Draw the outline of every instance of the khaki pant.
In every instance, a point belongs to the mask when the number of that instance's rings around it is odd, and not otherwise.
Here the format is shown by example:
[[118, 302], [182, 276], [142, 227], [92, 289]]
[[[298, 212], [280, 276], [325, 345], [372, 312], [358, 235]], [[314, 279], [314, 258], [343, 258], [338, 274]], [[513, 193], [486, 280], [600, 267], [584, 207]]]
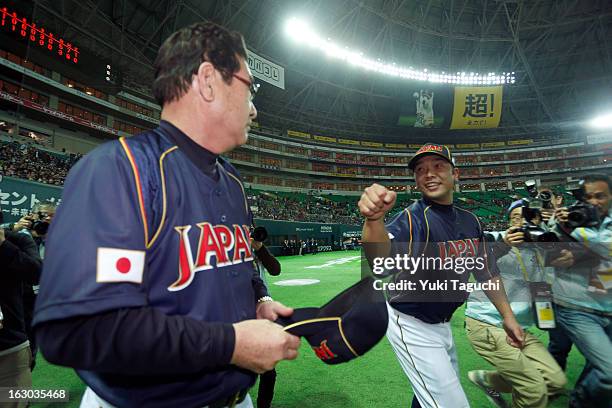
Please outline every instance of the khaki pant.
[[[30, 363], [32, 357], [30, 347], [25, 348], [7, 355], [0, 356], [0, 387], [21, 388], [32, 388], [32, 378], [30, 368]], [[2, 407], [12, 408], [25, 407], [29, 404], [26, 402], [20, 402], [10, 403], [6, 402], [1, 404]]]
[[466, 327], [467, 335], [475, 351], [483, 358], [494, 366], [497, 370], [488, 372], [486, 379], [493, 389], [499, 392], [512, 392], [512, 406], [518, 408], [543, 408], [547, 406], [549, 397], [562, 391], [567, 381], [563, 371], [541, 341], [535, 336], [530, 333], [526, 332], [525, 345], [522, 349], [515, 348], [506, 343], [506, 332], [501, 328], [466, 317]]

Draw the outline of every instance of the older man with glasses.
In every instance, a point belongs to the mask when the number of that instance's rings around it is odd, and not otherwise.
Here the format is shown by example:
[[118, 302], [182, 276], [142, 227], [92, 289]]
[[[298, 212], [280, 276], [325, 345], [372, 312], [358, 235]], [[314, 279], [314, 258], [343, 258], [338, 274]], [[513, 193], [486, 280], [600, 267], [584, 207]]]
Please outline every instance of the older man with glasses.
[[271, 370], [280, 360], [296, 358], [300, 341], [272, 321], [294, 311], [272, 300], [254, 268], [249, 228], [253, 221], [239, 173], [220, 155], [246, 143], [251, 123], [258, 114], [252, 100], [257, 89], [246, 62], [246, 49], [241, 35], [212, 23], [197, 23], [173, 33], [161, 47], [155, 63], [154, 94], [162, 108], [160, 127], [133, 137], [104, 144], [78, 162], [67, 178], [62, 202], [49, 235], [48, 250], [34, 324], [38, 334], [42, 353], [53, 363], [74, 367], [88, 386], [81, 407], [172, 407], [176, 406], [253, 407], [248, 394], [257, 374]]

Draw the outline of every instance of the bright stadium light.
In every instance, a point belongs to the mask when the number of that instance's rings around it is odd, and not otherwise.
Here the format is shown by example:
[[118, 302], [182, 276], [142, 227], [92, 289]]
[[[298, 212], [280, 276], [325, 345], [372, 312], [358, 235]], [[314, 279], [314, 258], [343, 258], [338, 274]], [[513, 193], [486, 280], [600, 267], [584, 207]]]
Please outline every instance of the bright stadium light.
[[400, 78], [438, 83], [448, 83], [470, 85], [515, 84], [515, 73], [504, 72], [500, 75], [490, 71], [487, 75], [472, 72], [468, 75], [464, 72], [458, 72], [454, 75], [450, 74], [432, 72], [425, 68], [421, 70], [416, 69], [411, 66], [407, 68], [399, 66], [395, 63], [387, 63], [378, 59], [372, 59], [367, 57], [361, 52], [357, 50], [352, 50], [348, 47], [336, 44], [329, 38], [325, 39], [316, 33], [310, 25], [304, 21], [296, 18], [290, 18], [285, 25], [285, 33], [297, 43], [319, 50], [328, 57], [341, 60], [352, 66], [356, 66], [366, 70]]
[[605, 128], [612, 128], [612, 113], [604, 115], [603, 115], [596, 117], [589, 122], [590, 126], [596, 128], [604, 129]]

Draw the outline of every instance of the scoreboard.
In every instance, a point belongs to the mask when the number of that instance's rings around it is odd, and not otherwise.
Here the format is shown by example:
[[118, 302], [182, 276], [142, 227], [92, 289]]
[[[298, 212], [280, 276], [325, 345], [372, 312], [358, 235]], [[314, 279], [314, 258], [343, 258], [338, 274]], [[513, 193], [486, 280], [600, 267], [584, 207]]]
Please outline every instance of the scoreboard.
[[4, 30], [14, 33], [22, 38], [27, 39], [32, 43], [42, 48], [46, 48], [49, 52], [58, 57], [71, 62], [76, 65], [79, 60], [79, 50], [77, 46], [54, 34], [41, 25], [38, 25], [34, 22], [28, 22], [26, 17], [20, 15], [15, 11], [11, 11], [6, 7], [0, 8], [0, 27]]

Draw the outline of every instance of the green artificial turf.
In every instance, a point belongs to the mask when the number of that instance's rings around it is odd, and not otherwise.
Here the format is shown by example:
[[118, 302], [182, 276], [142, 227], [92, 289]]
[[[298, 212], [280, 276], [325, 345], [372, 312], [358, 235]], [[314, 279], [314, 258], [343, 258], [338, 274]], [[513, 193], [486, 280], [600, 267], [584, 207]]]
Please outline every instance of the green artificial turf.
[[[377, 346], [364, 356], [345, 364], [334, 366], [327, 366], [316, 357], [306, 341], [302, 341], [299, 358], [294, 361], [283, 361], [277, 367], [277, 381], [273, 407], [364, 407], [409, 407], [412, 396], [411, 388], [385, 337]], [[360, 279], [360, 260], [358, 251], [346, 251], [313, 255], [281, 257], [282, 271], [280, 276], [267, 278], [271, 294], [275, 299], [293, 307], [320, 306], [339, 292]], [[477, 369], [487, 369], [491, 366], [473, 351], [464, 333], [463, 324], [463, 307], [455, 313], [452, 323], [459, 358], [461, 381], [472, 407], [478, 408], [491, 406], [481, 390], [474, 386], [467, 378], [467, 371]], [[34, 387], [41, 389], [69, 389], [71, 402], [67, 404], [32, 404], [33, 407], [56, 406], [78, 407], [84, 385], [72, 370], [49, 364], [40, 357], [34, 373]], [[573, 348], [568, 361], [568, 389], [573, 386], [584, 364], [584, 358]], [[318, 279], [321, 283], [305, 286], [276, 286], [275, 282], [289, 279]], [[551, 407], [566, 407], [569, 400], [563, 396], [550, 403]], [[549, 335], [533, 328], [531, 332], [535, 334], [546, 344]], [[251, 397], [256, 400], [257, 384], [251, 390]], [[510, 395], [505, 398], [510, 402]]]

